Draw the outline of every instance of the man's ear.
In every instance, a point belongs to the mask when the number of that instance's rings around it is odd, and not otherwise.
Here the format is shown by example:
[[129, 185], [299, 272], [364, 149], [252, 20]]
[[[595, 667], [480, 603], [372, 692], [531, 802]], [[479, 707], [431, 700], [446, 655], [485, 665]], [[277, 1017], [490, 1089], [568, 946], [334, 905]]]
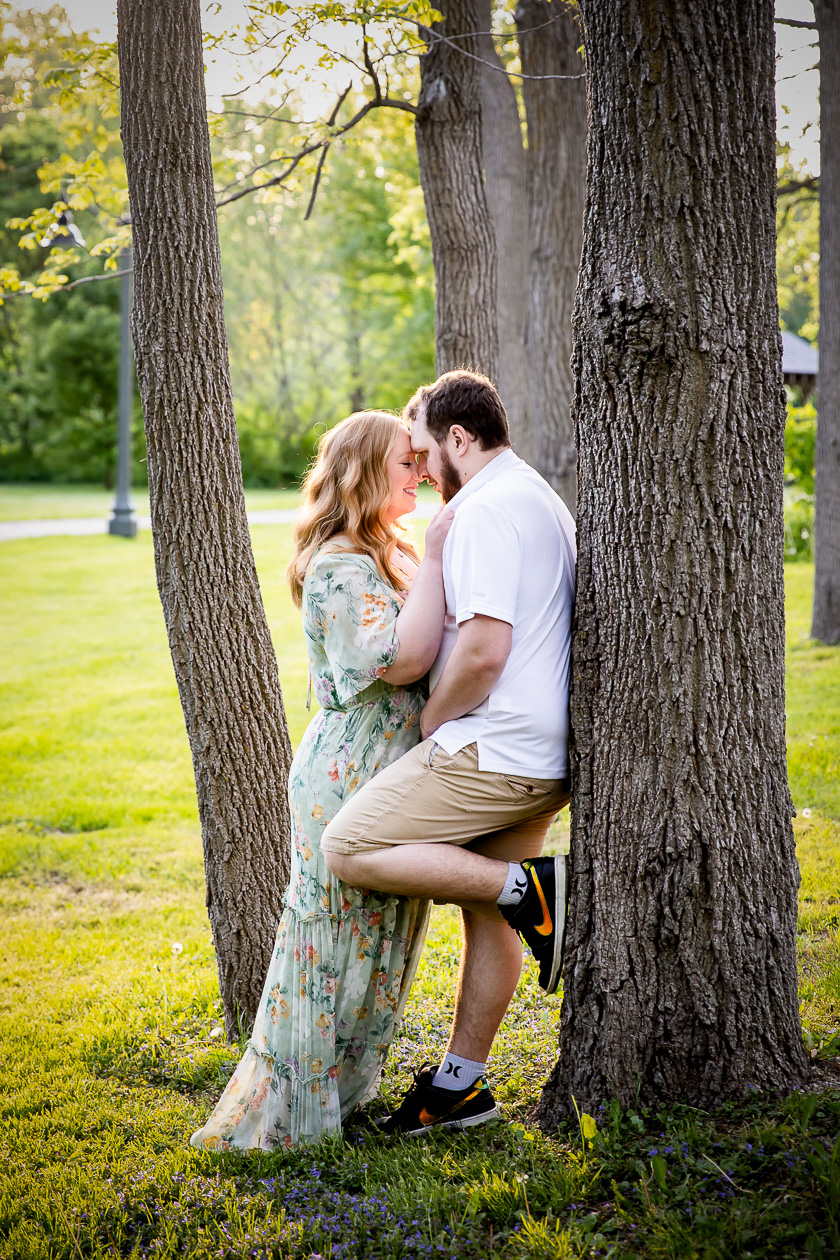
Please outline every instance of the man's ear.
[[464, 455], [469, 448], [471, 440], [471, 436], [466, 429], [456, 424], [449, 427], [449, 436], [452, 441], [456, 455]]

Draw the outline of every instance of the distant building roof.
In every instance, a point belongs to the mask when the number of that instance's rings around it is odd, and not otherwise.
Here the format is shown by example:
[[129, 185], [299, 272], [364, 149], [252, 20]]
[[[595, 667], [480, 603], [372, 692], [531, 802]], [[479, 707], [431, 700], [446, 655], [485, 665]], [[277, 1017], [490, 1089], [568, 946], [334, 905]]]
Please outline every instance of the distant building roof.
[[787, 331], [782, 330], [783, 365], [783, 373], [785, 377], [816, 377], [818, 373], [818, 364], [819, 358], [818, 351], [812, 345], [801, 338]]

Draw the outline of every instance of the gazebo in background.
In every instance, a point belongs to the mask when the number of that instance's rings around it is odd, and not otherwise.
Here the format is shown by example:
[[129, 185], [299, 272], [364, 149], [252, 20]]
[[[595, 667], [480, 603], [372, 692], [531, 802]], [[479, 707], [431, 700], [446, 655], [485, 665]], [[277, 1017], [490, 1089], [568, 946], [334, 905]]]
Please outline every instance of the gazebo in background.
[[782, 329], [783, 369], [784, 382], [787, 387], [800, 389], [802, 393], [802, 402], [806, 402], [814, 391], [817, 383], [819, 357], [817, 349], [801, 338]]

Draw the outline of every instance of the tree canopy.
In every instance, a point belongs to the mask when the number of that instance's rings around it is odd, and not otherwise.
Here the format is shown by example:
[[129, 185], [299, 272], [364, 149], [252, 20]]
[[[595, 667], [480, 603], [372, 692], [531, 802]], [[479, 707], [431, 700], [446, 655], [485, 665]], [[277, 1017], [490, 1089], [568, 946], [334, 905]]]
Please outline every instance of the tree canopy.
[[[429, 4], [274, 4], [261, 1], [248, 6], [249, 25], [204, 39], [207, 58], [220, 42], [246, 50], [267, 72], [256, 92], [237, 89], [210, 118], [234, 393], [246, 484], [293, 484], [310, 455], [318, 433], [357, 405], [401, 406], [418, 381], [434, 374], [434, 273], [411, 124], [419, 90], [420, 29], [438, 14]], [[5, 4], [0, 81], [0, 298], [0, 479], [110, 481], [115, 432], [119, 286], [89, 276], [117, 274], [119, 253], [129, 238], [125, 173], [118, 128], [119, 78], [115, 47], [72, 29], [60, 5], [39, 13]], [[818, 199], [808, 186], [779, 200], [778, 275], [782, 325], [814, 342], [818, 332]], [[66, 203], [86, 239], [86, 250], [44, 250], [39, 244]], [[493, 10], [496, 49], [508, 71], [521, 70], [512, 4]], [[782, 149], [778, 167], [781, 184], [809, 181]], [[799, 554], [810, 554], [810, 533], [807, 519], [795, 530]], [[142, 444], [136, 450], [135, 478], [145, 475]], [[375, 107], [379, 95], [406, 108]], [[789, 428], [801, 456], [803, 430]], [[348, 132], [341, 129], [365, 109], [362, 120]], [[512, 78], [523, 113], [521, 79]], [[347, 88], [333, 123], [327, 121]]]

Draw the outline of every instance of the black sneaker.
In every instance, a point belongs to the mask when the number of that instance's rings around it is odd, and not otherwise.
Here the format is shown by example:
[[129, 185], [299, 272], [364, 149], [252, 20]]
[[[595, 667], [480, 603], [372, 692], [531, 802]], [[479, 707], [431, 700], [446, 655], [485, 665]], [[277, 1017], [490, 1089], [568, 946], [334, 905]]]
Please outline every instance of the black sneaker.
[[484, 1076], [480, 1076], [468, 1087], [462, 1090], [451, 1090], [435, 1087], [433, 1083], [437, 1068], [431, 1065], [424, 1065], [415, 1076], [414, 1083], [395, 1112], [378, 1125], [381, 1132], [414, 1136], [422, 1134], [432, 1129], [462, 1130], [500, 1117], [489, 1085]]
[[548, 993], [555, 993], [560, 979], [568, 897], [567, 860], [565, 856], [527, 859], [521, 863], [529, 885], [517, 905], [499, 905], [501, 913], [529, 947], [539, 963], [539, 984]]

